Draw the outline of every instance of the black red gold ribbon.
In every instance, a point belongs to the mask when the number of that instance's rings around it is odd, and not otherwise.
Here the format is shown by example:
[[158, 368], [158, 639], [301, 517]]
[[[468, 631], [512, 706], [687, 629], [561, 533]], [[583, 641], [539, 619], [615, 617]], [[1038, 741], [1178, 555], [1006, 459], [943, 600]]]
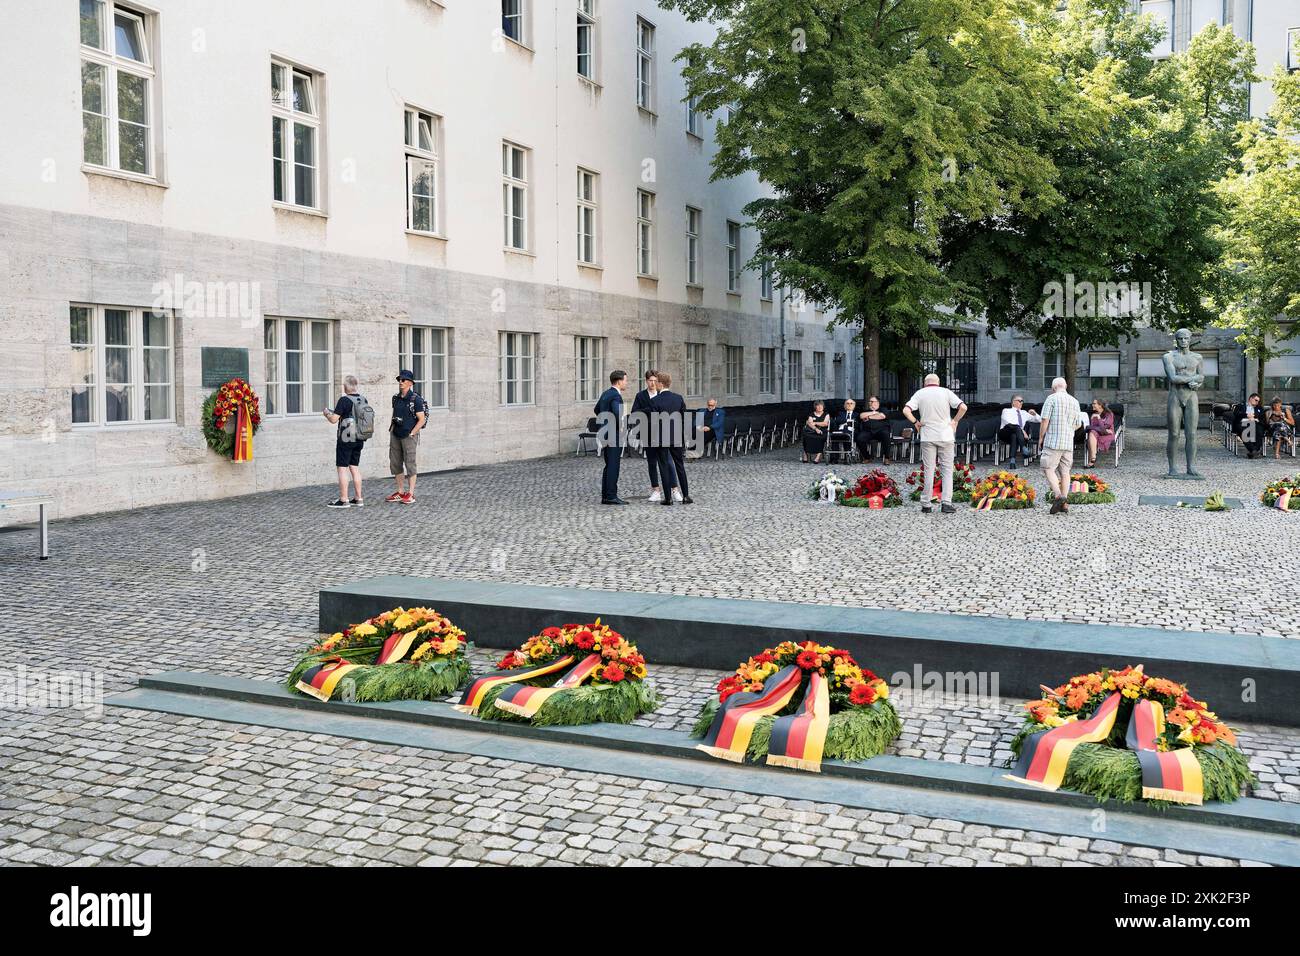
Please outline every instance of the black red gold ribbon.
[[400, 661], [410, 649], [417, 636], [413, 631], [409, 633], [396, 633], [391, 635], [386, 639], [374, 665], [384, 665]]
[[545, 702], [556, 694], [579, 686], [591, 676], [601, 664], [602, 659], [600, 654], [591, 654], [551, 687], [544, 687], [517, 684], [507, 688], [496, 698], [495, 707], [522, 717], [530, 718], [535, 716]]
[[333, 660], [310, 667], [296, 684], [296, 689], [321, 701], [328, 701], [345, 675], [359, 666], [345, 661], [341, 658], [334, 658]]
[[1144, 798], [1199, 805], [1203, 804], [1204, 788], [1203, 774], [1192, 747], [1181, 747], [1171, 751], [1158, 751], [1157, 742], [1165, 727], [1164, 709], [1159, 702], [1142, 699], [1136, 702], [1126, 735], [1127, 748], [1136, 753], [1142, 769], [1142, 794]]
[[783, 766], [820, 773], [825, 740], [830, 720], [829, 686], [825, 678], [817, 671], [811, 673], [802, 705], [798, 713], [777, 718], [773, 724], [766, 763], [770, 765]]
[[491, 689], [500, 685], [520, 682], [545, 676], [561, 671], [570, 666], [574, 659], [571, 655], [566, 655], [549, 663], [530, 668], [502, 671], [480, 678], [471, 685], [454, 708], [463, 713], [476, 714], [482, 703], [484, 695]]
[[1101, 742], [1108, 737], [1113, 727], [1121, 696], [1116, 692], [1108, 695], [1091, 718], [1072, 722], [1033, 734], [1025, 740], [1013, 774], [1008, 774], [1005, 778], [1048, 790], [1057, 790], [1062, 783], [1070, 756], [1079, 744]]
[[747, 751], [754, 727], [761, 718], [777, 713], [788, 704], [799, 688], [802, 679], [800, 669], [792, 664], [768, 678], [761, 693], [743, 692], [732, 694], [721, 705], [702, 743], [696, 748], [712, 756], [733, 762], [742, 762]]
[[251, 410], [246, 402], [239, 400], [236, 410], [236, 419], [235, 440], [232, 458], [234, 462], [244, 462], [253, 460], [253, 431]]

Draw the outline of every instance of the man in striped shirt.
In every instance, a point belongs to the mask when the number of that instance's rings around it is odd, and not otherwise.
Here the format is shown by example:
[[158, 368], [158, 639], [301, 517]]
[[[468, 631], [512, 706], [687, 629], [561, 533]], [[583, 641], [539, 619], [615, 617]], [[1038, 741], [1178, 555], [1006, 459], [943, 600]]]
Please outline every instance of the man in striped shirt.
[[1082, 412], [1079, 402], [1068, 393], [1066, 379], [1058, 377], [1053, 380], [1051, 393], [1042, 405], [1039, 434], [1040, 461], [1055, 499], [1050, 510], [1051, 514], [1068, 513], [1067, 497], [1069, 492], [1071, 470], [1073, 461], [1074, 433], [1081, 426]]

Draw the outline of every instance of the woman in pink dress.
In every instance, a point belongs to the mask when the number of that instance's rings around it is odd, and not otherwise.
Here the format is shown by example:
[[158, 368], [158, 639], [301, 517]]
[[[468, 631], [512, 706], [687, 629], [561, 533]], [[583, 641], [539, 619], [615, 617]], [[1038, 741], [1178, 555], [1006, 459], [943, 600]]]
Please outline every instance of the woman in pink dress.
[[1094, 399], [1091, 404], [1089, 426], [1087, 437], [1089, 453], [1085, 467], [1095, 467], [1098, 453], [1107, 451], [1112, 447], [1115, 440], [1114, 415], [1102, 400]]

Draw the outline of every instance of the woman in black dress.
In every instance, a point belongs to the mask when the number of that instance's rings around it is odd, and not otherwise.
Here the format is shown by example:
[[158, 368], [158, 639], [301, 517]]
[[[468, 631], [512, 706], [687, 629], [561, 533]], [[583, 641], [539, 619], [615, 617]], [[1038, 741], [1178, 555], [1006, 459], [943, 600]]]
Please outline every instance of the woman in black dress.
[[812, 414], [807, 419], [802, 433], [803, 451], [802, 462], [820, 463], [822, 458], [831, 421], [823, 402], [818, 401], [814, 403]]

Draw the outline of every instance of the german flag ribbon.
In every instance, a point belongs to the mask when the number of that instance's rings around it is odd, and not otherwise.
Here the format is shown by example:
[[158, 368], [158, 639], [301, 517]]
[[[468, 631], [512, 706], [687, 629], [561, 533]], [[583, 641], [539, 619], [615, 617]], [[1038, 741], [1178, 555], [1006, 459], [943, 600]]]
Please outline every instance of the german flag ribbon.
[[544, 687], [517, 684], [504, 690], [495, 701], [495, 707], [525, 718], [531, 718], [536, 715], [546, 701], [556, 694], [578, 687], [596, 672], [602, 661], [601, 654], [590, 654], [551, 687]]
[[236, 415], [235, 441], [232, 458], [236, 462], [245, 462], [253, 460], [253, 435], [251, 411], [246, 402], [240, 401], [237, 406]]
[[977, 510], [991, 510], [996, 496], [993, 494], [989, 494], [982, 498], [977, 505]]
[[1158, 739], [1165, 729], [1164, 708], [1159, 702], [1142, 699], [1135, 703], [1126, 736], [1127, 747], [1137, 755], [1142, 770], [1142, 794], [1144, 798], [1199, 805], [1203, 803], [1204, 788], [1202, 770], [1191, 746], [1160, 753], [1157, 747]]
[[1063, 781], [1069, 759], [1075, 748], [1082, 743], [1094, 743], [1104, 741], [1112, 730], [1122, 695], [1116, 692], [1106, 697], [1091, 718], [1072, 722], [1033, 734], [1025, 740], [1013, 774], [1004, 775], [1008, 779], [1047, 790], [1057, 790]]
[[574, 659], [571, 655], [566, 655], [547, 664], [514, 670], [502, 671], [480, 678], [471, 685], [454, 708], [462, 713], [476, 714], [486, 693], [493, 688], [500, 685], [520, 682], [542, 677], [561, 671], [570, 666]]
[[769, 677], [760, 693], [742, 692], [733, 694], [721, 705], [703, 742], [696, 748], [712, 756], [738, 763], [743, 761], [755, 726], [760, 719], [778, 712], [788, 704], [798, 690], [802, 679], [798, 666], [792, 665]]
[[389, 664], [402, 660], [409, 651], [417, 636], [413, 631], [409, 633], [395, 633], [386, 639], [375, 662], [375, 666]]
[[1275, 502], [1275, 507], [1285, 512], [1289, 510], [1291, 494], [1290, 490], [1284, 490], [1278, 497]]
[[768, 765], [782, 766], [819, 773], [830, 716], [829, 687], [825, 678], [818, 672], [813, 671], [799, 713], [779, 717], [774, 721], [766, 761]]
[[310, 667], [296, 684], [296, 689], [321, 701], [329, 701], [344, 676], [360, 665], [347, 662], [341, 658], [334, 658], [333, 660]]

